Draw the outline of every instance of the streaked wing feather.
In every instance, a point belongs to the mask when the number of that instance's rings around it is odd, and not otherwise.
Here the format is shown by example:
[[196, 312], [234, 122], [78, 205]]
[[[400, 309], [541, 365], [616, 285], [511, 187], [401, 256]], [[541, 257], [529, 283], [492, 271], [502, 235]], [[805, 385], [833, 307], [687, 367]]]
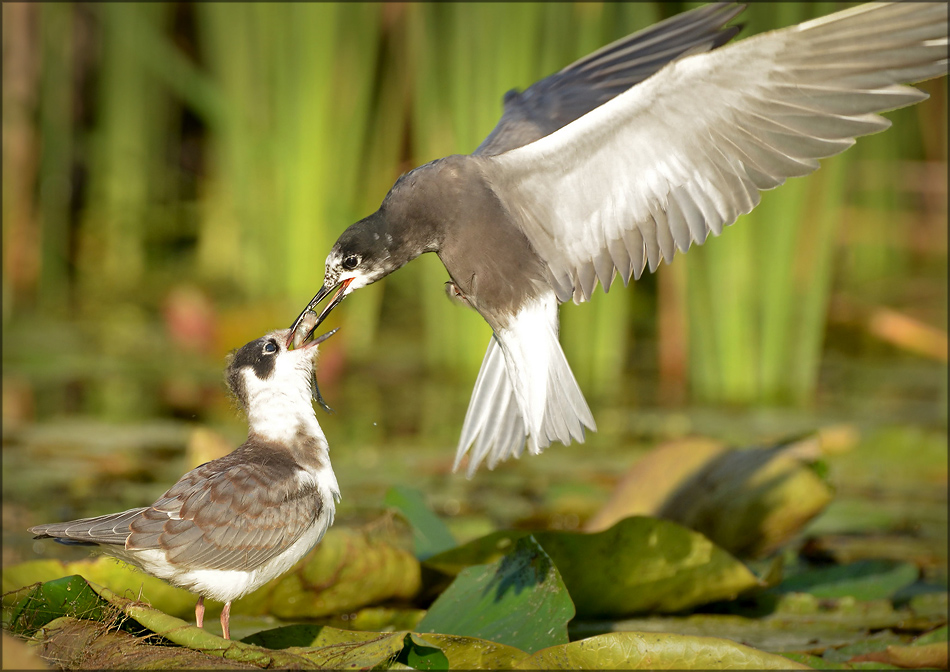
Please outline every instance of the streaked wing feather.
[[187, 563], [193, 568], [227, 570], [244, 569], [269, 560], [294, 543], [311, 525], [321, 510], [322, 503], [315, 488], [300, 489], [294, 475], [296, 467], [277, 456], [273, 461], [263, 464], [214, 461], [188, 473], [133, 524], [128, 546], [130, 550], [154, 548], [163, 550], [171, 563]]

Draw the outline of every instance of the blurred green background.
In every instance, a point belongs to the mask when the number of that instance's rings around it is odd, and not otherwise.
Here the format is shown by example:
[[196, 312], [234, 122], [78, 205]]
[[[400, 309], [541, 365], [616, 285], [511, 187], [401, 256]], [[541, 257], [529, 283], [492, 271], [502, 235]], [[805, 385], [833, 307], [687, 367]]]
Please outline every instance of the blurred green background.
[[[3, 421], [5, 465], [39, 426], [67, 427], [50, 442], [61, 448], [87, 431], [66, 422], [84, 418], [119, 424], [168, 419], [223, 428], [239, 441], [244, 429], [224, 394], [221, 376], [225, 353], [274, 328], [287, 327], [321, 284], [325, 254], [343, 228], [374, 210], [398, 175], [435, 157], [472, 151], [500, 117], [502, 95], [558, 70], [587, 52], [698, 3], [344, 3], [53, 3], [3, 3]], [[568, 461], [624, 448], [639, 438], [706, 432], [741, 441], [812, 428], [826, 421], [901, 422], [945, 431], [947, 398], [947, 81], [943, 78], [923, 84], [930, 100], [890, 114], [894, 127], [825, 162], [819, 172], [764, 194], [761, 206], [715, 239], [640, 281], [562, 311], [562, 342], [601, 429], [583, 446], [551, 448]], [[342, 331], [322, 348], [319, 380], [335, 416], [319, 416], [335, 450], [370, 457], [354, 463], [372, 472], [390, 449], [406, 464], [408, 451], [432, 447], [442, 474], [448, 470], [472, 385], [490, 332], [480, 317], [445, 300], [446, 272], [434, 255], [426, 255], [389, 278], [356, 294], [328, 320]], [[745, 26], [739, 38], [828, 13], [854, 3], [755, 3], [738, 18]], [[71, 505], [102, 492], [94, 479], [69, 491]], [[24, 496], [53, 486], [12, 475]], [[167, 488], [144, 464], [139, 479]]]

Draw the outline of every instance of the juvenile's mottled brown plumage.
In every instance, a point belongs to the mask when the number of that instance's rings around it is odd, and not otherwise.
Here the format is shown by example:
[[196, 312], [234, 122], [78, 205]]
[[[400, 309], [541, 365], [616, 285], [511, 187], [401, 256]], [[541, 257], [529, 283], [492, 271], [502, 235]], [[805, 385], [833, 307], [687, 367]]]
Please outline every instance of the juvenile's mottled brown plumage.
[[225, 377], [229, 387], [247, 414], [250, 426], [248, 440], [233, 452], [189, 471], [151, 506], [93, 518], [31, 527], [37, 538], [53, 538], [60, 542], [96, 545], [154, 575], [200, 595], [195, 617], [202, 626], [205, 595], [226, 603], [221, 619], [224, 636], [229, 637], [229, 604], [287, 570], [318, 542], [332, 522], [339, 491], [329, 460], [327, 442], [312, 410], [310, 386], [317, 340], [289, 351], [290, 330], [281, 330], [251, 342], [230, 357]]

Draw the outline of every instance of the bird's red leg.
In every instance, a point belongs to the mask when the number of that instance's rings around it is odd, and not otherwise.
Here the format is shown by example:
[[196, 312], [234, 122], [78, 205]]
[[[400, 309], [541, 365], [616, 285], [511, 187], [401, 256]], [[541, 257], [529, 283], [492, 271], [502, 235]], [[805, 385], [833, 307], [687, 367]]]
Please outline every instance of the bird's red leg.
[[195, 610], [196, 616], [196, 623], [197, 627], [202, 628], [205, 608], [204, 607], [203, 596], [200, 596], [197, 602]]
[[223, 634], [224, 639], [230, 639], [229, 634], [229, 616], [231, 604], [229, 600], [225, 605], [221, 613], [221, 617], [220, 617]]

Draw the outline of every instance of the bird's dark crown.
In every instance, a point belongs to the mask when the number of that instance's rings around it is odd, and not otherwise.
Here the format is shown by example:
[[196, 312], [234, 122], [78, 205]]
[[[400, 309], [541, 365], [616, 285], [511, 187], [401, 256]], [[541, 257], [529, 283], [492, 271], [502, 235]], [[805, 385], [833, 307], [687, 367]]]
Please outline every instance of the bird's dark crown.
[[271, 334], [248, 343], [229, 356], [225, 376], [228, 387], [240, 404], [246, 410], [248, 397], [243, 370], [251, 370], [260, 380], [267, 380], [273, 375], [276, 365], [277, 357], [281, 351], [282, 346], [278, 339]]
[[[462, 156], [450, 156], [423, 165], [401, 176], [390, 190], [377, 211], [347, 228], [336, 242], [328, 259], [328, 272], [339, 276], [349, 271], [357, 272], [369, 284], [387, 275], [425, 252], [437, 252], [441, 247], [445, 230], [455, 224], [465, 210], [467, 201], [465, 192], [480, 185], [471, 177], [472, 165]], [[348, 268], [348, 263], [356, 266]]]

